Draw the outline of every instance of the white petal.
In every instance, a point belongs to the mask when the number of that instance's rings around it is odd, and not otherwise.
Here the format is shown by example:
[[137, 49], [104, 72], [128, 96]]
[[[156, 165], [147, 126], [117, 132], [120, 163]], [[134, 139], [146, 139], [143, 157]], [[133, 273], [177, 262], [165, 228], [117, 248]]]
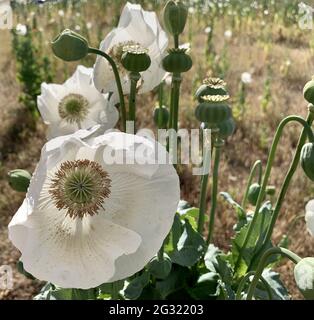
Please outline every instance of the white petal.
[[312, 237], [313, 236], [314, 238], [314, 211], [307, 211], [306, 214], [305, 218], [308, 230]]

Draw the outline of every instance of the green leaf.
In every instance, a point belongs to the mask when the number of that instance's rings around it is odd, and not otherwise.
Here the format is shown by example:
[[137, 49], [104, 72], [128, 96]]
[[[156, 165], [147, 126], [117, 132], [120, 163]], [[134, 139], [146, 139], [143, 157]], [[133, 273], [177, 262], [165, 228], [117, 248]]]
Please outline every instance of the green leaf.
[[219, 249], [212, 244], [211, 243], [208, 247], [207, 251], [204, 258], [205, 265], [208, 270], [212, 272], [216, 272], [216, 267], [218, 263], [217, 261], [217, 257], [221, 252]]
[[294, 273], [295, 278], [297, 285], [299, 289], [303, 295], [307, 300], [314, 300], [314, 258], [304, 258], [295, 266]]
[[204, 240], [202, 236], [198, 232], [193, 229], [188, 220], [185, 219], [184, 230], [177, 244], [177, 248], [172, 252], [170, 253], [170, 257], [173, 263], [180, 264], [178, 265], [189, 267], [193, 266], [201, 257], [203, 255], [206, 245]]
[[221, 192], [220, 194], [224, 199], [227, 202], [235, 209], [239, 220], [246, 220], [246, 215], [245, 211], [241, 206], [241, 205], [236, 202], [232, 197], [231, 195], [225, 192]]
[[[184, 210], [183, 209], [180, 213], [179, 211], [181, 221], [182, 220], [188, 220], [191, 225], [195, 231], [196, 229], [197, 231], [197, 223], [199, 215], [199, 209], [197, 208], [189, 208]], [[205, 217], [208, 219], [208, 216]]]
[[155, 278], [160, 279], [164, 279], [170, 274], [172, 266], [172, 263], [170, 257], [166, 254], [164, 254], [163, 260], [159, 260], [157, 256], [152, 259], [149, 263], [147, 267], [148, 270]]
[[155, 300], [161, 300], [162, 298], [158, 290], [150, 284], [144, 288], [141, 295], [138, 299], [139, 300], [150, 300], [148, 301]]
[[[105, 283], [98, 287], [99, 291], [99, 294], [98, 299], [107, 300], [111, 299], [113, 286], [112, 283]], [[115, 281], [116, 290], [120, 291], [123, 290], [123, 289], [125, 285], [125, 280]]]
[[143, 291], [143, 290], [148, 284], [150, 280], [150, 275], [149, 273], [145, 271], [139, 276], [130, 281], [129, 283], [124, 290], [124, 295], [126, 299], [134, 300], [138, 299], [141, 295]]
[[[272, 208], [270, 202], [266, 202], [261, 208], [259, 212], [250, 237], [245, 249], [242, 254], [242, 258], [238, 267], [235, 273], [237, 277], [241, 277], [245, 275], [251, 263], [254, 256], [261, 248], [262, 244], [266, 231], [271, 219], [272, 213]], [[232, 240], [232, 250], [231, 248], [233, 264], [236, 264], [239, 256], [239, 253], [242, 247], [247, 233], [252, 221], [251, 221], [243, 227], [241, 229]]]
[[[272, 300], [290, 300], [290, 297], [288, 292], [284, 285], [280, 279], [280, 275], [270, 269], [265, 269], [262, 275], [265, 280], [269, 285], [271, 290], [272, 296]], [[265, 288], [262, 283], [263, 282], [259, 282], [254, 293], [255, 298], [258, 299], [263, 300], [267, 300], [269, 299], [268, 294]]]
[[196, 284], [193, 288], [189, 288], [187, 289], [191, 297], [196, 300], [211, 300], [216, 298], [218, 281], [219, 279], [219, 275], [215, 272], [210, 272], [200, 276]]
[[183, 227], [182, 222], [178, 213], [175, 216], [174, 220], [168, 241], [166, 242], [165, 249], [166, 252], [170, 252], [174, 250], [177, 246], [177, 244], [183, 231]]

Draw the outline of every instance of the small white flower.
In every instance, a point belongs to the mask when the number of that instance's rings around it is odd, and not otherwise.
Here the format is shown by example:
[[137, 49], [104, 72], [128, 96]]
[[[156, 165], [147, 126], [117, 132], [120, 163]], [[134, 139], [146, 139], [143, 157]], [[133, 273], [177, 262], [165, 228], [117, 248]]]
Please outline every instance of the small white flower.
[[188, 10], [189, 14], [194, 14], [195, 12], [195, 8], [193, 7], [189, 7]]
[[224, 34], [225, 38], [227, 39], [231, 39], [231, 38], [233, 34], [231, 30], [226, 30]]
[[60, 17], [64, 17], [65, 14], [63, 10], [60, 10], [59, 9], [58, 14]]
[[252, 81], [252, 76], [249, 72], [245, 72], [243, 73], [242, 73], [241, 77], [241, 81], [245, 84], [250, 84]]
[[93, 25], [91, 22], [87, 22], [86, 24], [86, 28], [89, 29], [91, 29]]
[[21, 23], [17, 24], [16, 29], [16, 33], [21, 36], [25, 36], [27, 33], [27, 26], [23, 24], [19, 24]]
[[78, 11], [76, 14], [76, 17], [80, 17], [81, 15]]
[[[63, 288], [78, 288], [87, 289], [126, 278], [141, 270], [153, 257], [160, 248], [171, 228], [180, 197], [179, 178], [173, 166], [169, 164], [158, 164], [154, 162], [157, 157], [169, 156], [161, 145], [142, 137], [114, 132], [99, 136], [96, 128], [91, 131], [81, 130], [72, 135], [59, 137], [48, 142], [43, 149], [41, 158], [33, 177], [25, 200], [9, 225], [9, 238], [22, 254], [21, 259], [26, 270], [38, 279], [50, 282]], [[135, 164], [115, 164], [111, 158], [113, 154], [119, 157], [124, 161], [135, 160]]]
[[81, 29], [82, 28], [78, 25], [76, 25], [75, 28], [76, 31], [80, 31]]
[[269, 15], [269, 11], [267, 9], [265, 10], [264, 11], [264, 15], [267, 15], [265, 16]]
[[306, 211], [306, 215], [305, 217], [307, 228], [310, 234], [314, 237], [314, 200], [310, 200], [306, 206], [305, 211]]
[[41, 87], [41, 94], [38, 98], [38, 107], [44, 121], [48, 126], [48, 139], [63, 135], [70, 134], [74, 132], [80, 128], [85, 129], [89, 128], [97, 124], [101, 124], [105, 130], [113, 128], [116, 124], [119, 117], [117, 109], [113, 106], [115, 101], [108, 101], [108, 97], [99, 93], [92, 83], [92, 69], [78, 66], [76, 71], [71, 78], [61, 85], [57, 84], [49, 84], [43, 83]]
[[204, 31], [205, 31], [206, 34], [210, 34], [212, 30], [210, 26], [206, 27]]
[[[141, 74], [142, 78], [139, 84], [138, 93], [143, 93], [148, 92], [159, 85], [166, 72], [160, 66], [168, 44], [168, 39], [166, 34], [160, 25], [155, 13], [143, 10], [140, 5], [127, 3], [122, 12], [119, 23], [117, 28], [110, 32], [101, 43], [100, 50], [106, 52], [114, 59], [118, 66], [120, 73], [124, 94], [129, 94], [130, 90], [130, 82], [128, 74], [121, 64], [121, 56], [123, 47], [127, 44], [138, 44], [147, 49], [151, 59], [151, 64], [150, 68]], [[94, 68], [94, 82], [96, 87], [100, 92], [105, 93], [111, 92], [116, 93], [117, 91], [114, 75], [108, 62], [103, 58], [98, 55]]]

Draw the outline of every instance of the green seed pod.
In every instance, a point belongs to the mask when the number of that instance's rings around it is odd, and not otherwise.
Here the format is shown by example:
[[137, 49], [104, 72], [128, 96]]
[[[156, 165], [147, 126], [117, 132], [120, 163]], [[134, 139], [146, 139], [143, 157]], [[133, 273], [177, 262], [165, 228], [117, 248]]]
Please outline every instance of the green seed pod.
[[222, 122], [218, 124], [219, 134], [221, 138], [225, 139], [232, 135], [233, 135], [234, 131], [235, 131], [236, 125], [234, 119], [231, 117], [225, 121]]
[[192, 67], [193, 63], [191, 58], [190, 56], [186, 54], [186, 49], [170, 49], [168, 55], [163, 59], [162, 64], [165, 71], [172, 73], [176, 73], [178, 74], [189, 71]]
[[200, 103], [196, 109], [195, 113], [196, 117], [199, 121], [207, 123], [208, 128], [212, 128], [213, 126], [217, 126], [218, 124], [227, 120], [232, 117], [232, 112], [229, 106], [226, 101], [230, 96], [205, 96], [201, 99], [204, 101]]
[[18, 169], [11, 171], [8, 174], [8, 178], [9, 184], [13, 190], [14, 190], [18, 192], [27, 192], [28, 188], [30, 183], [31, 177], [30, 173], [24, 170]]
[[309, 103], [314, 104], [314, 76], [313, 79], [306, 84], [303, 91], [304, 97]]
[[149, 68], [151, 64], [151, 60], [149, 55], [147, 54], [148, 50], [144, 48], [139, 45], [128, 45], [123, 48], [123, 53], [121, 59], [122, 64], [126, 70], [137, 73], [145, 71]]
[[301, 158], [300, 156], [301, 165], [306, 175], [310, 180], [314, 181], [314, 144], [312, 143], [308, 143], [304, 145], [301, 152]]
[[226, 83], [222, 80], [219, 78], [207, 78], [202, 82], [204, 83], [200, 86], [195, 95], [199, 102], [202, 102], [202, 97], [207, 96], [227, 96], [228, 94], [227, 90], [225, 89]]
[[168, 1], [164, 9], [163, 16], [163, 18], [166, 30], [171, 34], [175, 36], [177, 36], [182, 33], [185, 27], [187, 19], [188, 14], [188, 10], [186, 6], [180, 1], [175, 1], [171, 0], [169, 1]]
[[85, 38], [73, 31], [66, 29], [53, 40], [51, 44], [53, 52], [56, 56], [65, 61], [77, 61], [87, 56], [89, 48], [88, 42]]
[[260, 184], [256, 183], [255, 183], [250, 186], [248, 194], [248, 201], [254, 206], [256, 205], [261, 188]]
[[153, 116], [155, 125], [160, 129], [166, 129], [168, 125], [169, 119], [169, 112], [167, 108], [163, 106], [159, 107], [159, 106], [155, 108]]
[[310, 300], [314, 300], [314, 258], [309, 257], [303, 259], [299, 262], [297, 264], [295, 267], [294, 271], [294, 275], [296, 283], [299, 289], [305, 298], [305, 299]]

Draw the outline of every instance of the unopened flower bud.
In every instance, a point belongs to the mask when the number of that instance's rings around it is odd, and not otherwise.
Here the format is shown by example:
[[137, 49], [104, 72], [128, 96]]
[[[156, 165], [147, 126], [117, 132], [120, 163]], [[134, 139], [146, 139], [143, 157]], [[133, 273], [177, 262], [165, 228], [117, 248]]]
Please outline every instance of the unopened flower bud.
[[165, 71], [172, 73], [176, 73], [178, 74], [189, 71], [192, 67], [193, 63], [191, 58], [190, 56], [186, 54], [186, 49], [170, 49], [168, 54], [163, 60], [162, 64]]
[[11, 171], [8, 174], [8, 180], [10, 185], [12, 189], [18, 192], [27, 192], [28, 188], [30, 183], [31, 177], [30, 173], [24, 170], [18, 169]]
[[300, 159], [301, 165], [306, 175], [310, 180], [314, 181], [314, 144], [312, 143], [308, 143], [303, 146]]
[[76, 61], [81, 59], [87, 56], [89, 48], [88, 41], [83, 37], [77, 33], [68, 29], [66, 29], [60, 34], [52, 41], [52, 49], [55, 55], [61, 59], [67, 61]]
[[168, 1], [164, 9], [163, 16], [163, 18], [166, 30], [171, 34], [175, 36], [176, 36], [182, 33], [185, 27], [187, 19], [188, 14], [188, 10], [186, 6], [180, 1], [177, 1], [171, 0], [169, 1]]
[[314, 104], [314, 76], [313, 79], [306, 84], [303, 91], [304, 97], [309, 103]]
[[296, 283], [299, 289], [303, 295], [307, 300], [314, 300], [314, 258], [309, 257], [303, 259], [299, 262], [297, 264], [295, 267], [294, 271], [294, 275]]
[[150, 66], [151, 65], [151, 61], [150, 57], [147, 52], [149, 51], [139, 45], [128, 45], [123, 48], [123, 54], [121, 60], [122, 64], [126, 70], [137, 73], [146, 71]]
[[255, 206], [257, 202], [261, 189], [261, 188], [260, 184], [256, 183], [255, 183], [250, 186], [248, 194], [248, 201], [249, 201], [251, 205]]

